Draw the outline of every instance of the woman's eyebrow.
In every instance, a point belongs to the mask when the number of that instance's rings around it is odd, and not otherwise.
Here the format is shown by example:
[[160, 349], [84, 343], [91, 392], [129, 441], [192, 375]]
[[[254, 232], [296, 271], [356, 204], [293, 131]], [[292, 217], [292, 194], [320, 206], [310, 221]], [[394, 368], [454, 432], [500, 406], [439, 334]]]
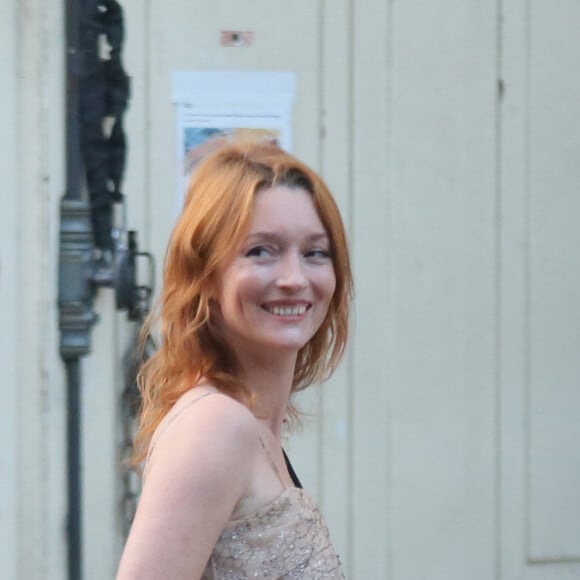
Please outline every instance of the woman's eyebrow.
[[329, 235], [325, 232], [320, 232], [318, 233], [314, 233], [310, 235], [306, 238], [310, 241], [329, 240]]
[[[284, 240], [284, 236], [276, 232], [270, 231], [258, 231], [250, 234], [246, 239], [247, 243], [256, 240], [265, 240], [282, 241]], [[329, 235], [325, 232], [316, 232], [308, 235], [305, 239], [310, 242], [329, 240]]]

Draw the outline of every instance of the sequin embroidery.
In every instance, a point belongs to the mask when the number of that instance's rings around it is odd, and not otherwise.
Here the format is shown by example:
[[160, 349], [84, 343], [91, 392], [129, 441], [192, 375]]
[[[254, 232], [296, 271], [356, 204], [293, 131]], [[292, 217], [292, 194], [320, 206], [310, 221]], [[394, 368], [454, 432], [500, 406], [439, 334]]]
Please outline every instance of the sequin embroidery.
[[297, 488], [286, 488], [279, 496], [264, 506], [254, 514], [230, 521], [215, 546], [201, 580], [245, 580], [250, 578], [295, 580], [344, 579], [341, 563], [330, 541], [328, 530], [315, 503], [304, 491]]

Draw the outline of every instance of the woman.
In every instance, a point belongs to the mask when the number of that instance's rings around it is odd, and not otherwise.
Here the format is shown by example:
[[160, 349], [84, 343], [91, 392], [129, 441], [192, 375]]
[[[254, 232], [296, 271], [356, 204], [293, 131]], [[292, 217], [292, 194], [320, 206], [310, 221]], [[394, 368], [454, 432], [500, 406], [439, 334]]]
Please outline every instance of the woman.
[[344, 229], [336, 204], [322, 180], [311, 169], [276, 147], [263, 144], [225, 146], [201, 162], [194, 172], [182, 213], [172, 233], [167, 254], [160, 314], [162, 347], [140, 372], [142, 407], [134, 461], [143, 467], [144, 482], [139, 505], [118, 572], [118, 580], [146, 579], [343, 578], [341, 566], [315, 504], [291, 476], [280, 444], [284, 421], [297, 415], [291, 401], [292, 394], [328, 377], [340, 360], [346, 341], [352, 282]]

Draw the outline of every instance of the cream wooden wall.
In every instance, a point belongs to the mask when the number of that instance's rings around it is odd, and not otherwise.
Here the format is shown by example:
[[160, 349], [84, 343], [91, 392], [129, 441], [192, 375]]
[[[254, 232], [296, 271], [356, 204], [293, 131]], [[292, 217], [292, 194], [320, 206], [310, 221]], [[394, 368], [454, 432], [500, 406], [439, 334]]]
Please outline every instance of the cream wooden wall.
[[[16, 552], [18, 544], [14, 535], [18, 523], [17, 504], [17, 484], [15, 476], [18, 468], [17, 431], [18, 398], [17, 381], [16, 342], [6, 335], [8, 329], [14, 331], [17, 326], [17, 313], [14, 308], [17, 298], [17, 285], [13, 282], [17, 275], [16, 236], [16, 210], [15, 196], [17, 180], [14, 169], [17, 157], [13, 144], [16, 139], [16, 124], [11, 121], [16, 105], [16, 49], [15, 34], [6, 25], [15, 21], [15, 5], [2, 3], [0, 7], [0, 90], [4, 96], [4, 105], [0, 109], [0, 172], [3, 176], [0, 198], [5, 207], [0, 224], [0, 291], [1, 303], [10, 304], [11, 308], [1, 307], [1, 321], [4, 331], [0, 336], [0, 362], [6, 383], [3, 392], [3, 403], [0, 407], [0, 440], [5, 442], [0, 453], [0, 541], [3, 546], [0, 559], [0, 577], [16, 578], [18, 557]], [[5, 202], [11, 197], [10, 203]]]
[[57, 290], [58, 208], [64, 185], [63, 94], [64, 88], [62, 30], [62, 3], [55, 0], [3, 0], [0, 4], [0, 173], [0, 298], [0, 371], [2, 375], [2, 401], [0, 411], [0, 579], [63, 579], [65, 550], [64, 539], [65, 510], [64, 431], [65, 408], [63, 374], [59, 359], [56, 301]]
[[[140, 231], [141, 244], [161, 258], [174, 213], [175, 126], [170, 83], [171, 70], [285, 70], [297, 74], [297, 96], [294, 112], [294, 152], [324, 174], [338, 200], [349, 229], [357, 293], [353, 340], [347, 359], [329, 384], [310, 391], [301, 403], [313, 416], [287, 444], [301, 477], [320, 502], [350, 579], [404, 580], [560, 580], [580, 577], [580, 356], [580, 226], [580, 39], [580, 5], [573, 0], [476, 1], [296, 0], [292, 3], [233, 0], [124, 0], [128, 33], [125, 60], [134, 92], [126, 122], [130, 147], [126, 185], [129, 226]], [[0, 154], [4, 211], [0, 212], [1, 362], [7, 386], [1, 416], [0, 495], [0, 578], [64, 578], [64, 454], [64, 384], [58, 356], [55, 302], [58, 200], [62, 192], [62, 26], [60, 1], [6, 0], [0, 6], [0, 80], [2, 87]], [[119, 517], [120, 483], [118, 476], [120, 361], [131, 331], [121, 316], [114, 314], [112, 296], [102, 291], [98, 304], [101, 320], [93, 334], [94, 354], [84, 362], [86, 575], [91, 580], [112, 578], [122, 541]], [[248, 48], [220, 47], [219, 30], [254, 30], [254, 44]]]

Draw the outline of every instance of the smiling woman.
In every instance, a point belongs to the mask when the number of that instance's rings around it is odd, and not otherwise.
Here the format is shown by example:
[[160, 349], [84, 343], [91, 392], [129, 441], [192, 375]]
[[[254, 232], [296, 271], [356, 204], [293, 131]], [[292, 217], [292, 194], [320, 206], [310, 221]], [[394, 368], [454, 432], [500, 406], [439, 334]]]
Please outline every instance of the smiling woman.
[[281, 447], [282, 426], [289, 414], [295, 414], [291, 394], [327, 378], [338, 364], [346, 344], [352, 281], [344, 228], [334, 199], [319, 176], [299, 161], [272, 145], [225, 146], [202, 162], [194, 172], [184, 207], [169, 242], [160, 309], [162, 344], [160, 350], [142, 368], [139, 381], [143, 396], [134, 462], [144, 470], [142, 496], [118, 573], [119, 580], [157, 578], [343, 578], [342, 569], [316, 505], [297, 484]]

